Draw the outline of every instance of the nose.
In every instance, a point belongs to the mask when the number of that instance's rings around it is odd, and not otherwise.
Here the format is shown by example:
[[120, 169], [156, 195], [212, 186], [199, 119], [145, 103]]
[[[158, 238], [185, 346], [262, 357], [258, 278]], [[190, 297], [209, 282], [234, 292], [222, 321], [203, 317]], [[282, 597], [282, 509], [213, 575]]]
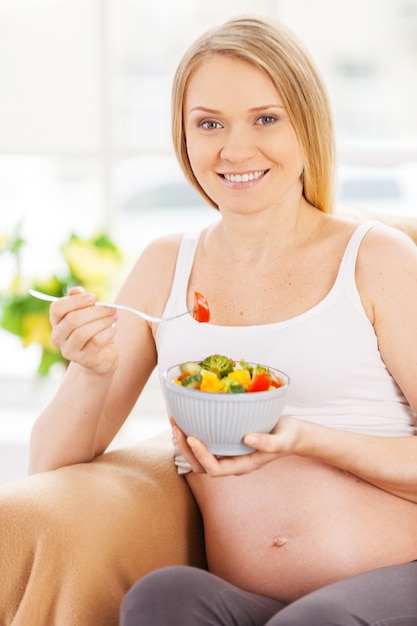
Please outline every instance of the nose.
[[240, 127], [237, 127], [233, 129], [229, 129], [227, 133], [224, 136], [224, 142], [220, 152], [221, 158], [232, 163], [242, 163], [253, 157], [256, 152], [256, 147], [253, 141], [253, 138], [250, 132]]

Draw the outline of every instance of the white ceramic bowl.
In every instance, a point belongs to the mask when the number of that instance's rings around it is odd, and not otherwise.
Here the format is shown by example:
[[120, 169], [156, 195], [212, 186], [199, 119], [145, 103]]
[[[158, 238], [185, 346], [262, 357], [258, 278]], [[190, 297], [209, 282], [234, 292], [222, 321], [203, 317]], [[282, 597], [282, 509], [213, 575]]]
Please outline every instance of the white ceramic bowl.
[[180, 366], [176, 365], [168, 369], [163, 375], [169, 412], [186, 435], [193, 435], [202, 440], [213, 454], [226, 456], [247, 454], [254, 450], [245, 445], [241, 439], [249, 432], [260, 432], [269, 433], [277, 423], [284, 407], [290, 378], [284, 373], [271, 367], [267, 368], [274, 372], [284, 381], [284, 385], [273, 390], [247, 393], [216, 393], [197, 390], [184, 387], [173, 382], [180, 374]]

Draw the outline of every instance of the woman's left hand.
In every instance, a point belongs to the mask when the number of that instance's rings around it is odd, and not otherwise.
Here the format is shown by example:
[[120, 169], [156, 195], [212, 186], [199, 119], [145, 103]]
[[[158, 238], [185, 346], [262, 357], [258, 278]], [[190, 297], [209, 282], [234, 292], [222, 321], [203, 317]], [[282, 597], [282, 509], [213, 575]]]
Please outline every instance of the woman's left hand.
[[212, 476], [240, 475], [249, 473], [280, 457], [292, 454], [297, 454], [302, 433], [302, 421], [289, 416], [281, 416], [278, 423], [270, 434], [256, 433], [248, 433], [244, 439], [244, 443], [255, 450], [251, 453], [230, 457], [218, 457], [210, 453], [206, 446], [200, 440], [193, 436], [186, 437], [171, 417], [171, 422], [174, 438], [181, 453], [189, 464], [193, 472], [200, 473], [206, 473]]

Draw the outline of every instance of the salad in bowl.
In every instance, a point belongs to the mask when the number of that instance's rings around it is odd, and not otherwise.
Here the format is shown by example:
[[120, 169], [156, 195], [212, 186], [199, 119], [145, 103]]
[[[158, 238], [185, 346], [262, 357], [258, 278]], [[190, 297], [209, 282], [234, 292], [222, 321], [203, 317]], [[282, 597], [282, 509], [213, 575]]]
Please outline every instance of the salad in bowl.
[[250, 453], [254, 450], [243, 443], [243, 437], [249, 432], [270, 432], [278, 421], [284, 407], [288, 388], [290, 381], [288, 375], [274, 367], [250, 363], [242, 359], [238, 361], [222, 355], [214, 354], [197, 361], [190, 361], [172, 366], [163, 375], [168, 408], [178, 425], [186, 435], [193, 435], [199, 438], [213, 454], [226, 456]]

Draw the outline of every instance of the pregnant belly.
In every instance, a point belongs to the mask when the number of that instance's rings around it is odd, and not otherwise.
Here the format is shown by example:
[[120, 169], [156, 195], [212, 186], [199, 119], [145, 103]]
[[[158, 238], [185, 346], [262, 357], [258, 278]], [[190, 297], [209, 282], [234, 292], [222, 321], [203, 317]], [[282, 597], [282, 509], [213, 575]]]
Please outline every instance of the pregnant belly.
[[387, 493], [349, 474], [316, 462], [296, 457], [288, 457], [274, 462], [252, 474], [240, 477], [212, 478], [205, 475], [188, 474], [187, 479], [200, 507], [204, 521], [207, 558], [210, 571], [242, 588], [289, 602], [321, 586], [351, 575], [387, 565], [406, 562], [417, 558], [417, 505]]

